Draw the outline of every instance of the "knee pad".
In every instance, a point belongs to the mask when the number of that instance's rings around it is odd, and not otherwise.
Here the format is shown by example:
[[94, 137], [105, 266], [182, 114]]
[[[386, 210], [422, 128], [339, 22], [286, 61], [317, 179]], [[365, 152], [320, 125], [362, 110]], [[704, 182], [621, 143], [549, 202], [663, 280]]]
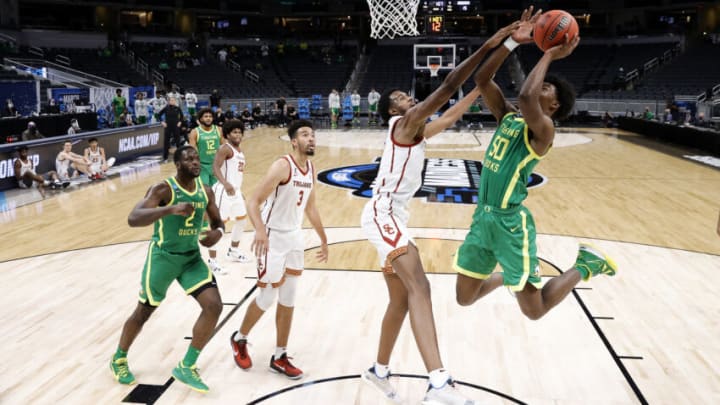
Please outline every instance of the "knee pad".
[[272, 287], [268, 285], [267, 287], [261, 288], [259, 293], [256, 299], [256, 303], [261, 310], [267, 311], [273, 303], [277, 294], [277, 289]]
[[236, 241], [236, 242], [240, 241], [242, 236], [244, 232], [245, 225], [247, 221], [245, 218], [241, 220], [238, 220], [234, 223], [231, 236], [231, 241]]
[[299, 280], [299, 276], [286, 275], [285, 281], [279, 288], [279, 293], [278, 304], [288, 307], [294, 307], [296, 293], [297, 287]]

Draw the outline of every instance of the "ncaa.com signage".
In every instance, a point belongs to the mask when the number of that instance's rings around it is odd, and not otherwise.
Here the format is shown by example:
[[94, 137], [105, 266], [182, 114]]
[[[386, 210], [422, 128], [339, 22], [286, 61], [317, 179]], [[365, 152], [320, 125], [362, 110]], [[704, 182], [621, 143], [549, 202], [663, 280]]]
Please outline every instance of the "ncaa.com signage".
[[87, 139], [97, 137], [99, 145], [105, 149], [106, 158], [116, 157], [116, 164], [131, 160], [139, 156], [161, 153], [164, 146], [164, 138], [161, 134], [163, 128], [158, 124], [151, 124], [122, 128], [101, 130], [72, 135], [49, 138], [34, 141], [0, 145], [0, 190], [15, 188], [17, 184], [14, 178], [14, 162], [17, 157], [17, 149], [24, 145], [29, 148], [28, 155], [34, 164], [36, 172], [43, 173], [55, 169], [55, 158], [62, 149], [65, 142], [70, 141], [73, 145], [73, 152], [81, 154], [88, 145]]

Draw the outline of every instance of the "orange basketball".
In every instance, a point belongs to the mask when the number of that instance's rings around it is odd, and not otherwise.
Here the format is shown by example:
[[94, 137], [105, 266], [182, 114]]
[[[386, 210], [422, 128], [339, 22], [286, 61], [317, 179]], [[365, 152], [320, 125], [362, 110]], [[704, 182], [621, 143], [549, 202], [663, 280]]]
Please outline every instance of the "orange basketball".
[[579, 34], [579, 27], [574, 17], [566, 11], [560, 10], [551, 10], [541, 15], [535, 25], [533, 35], [534, 40], [538, 47], [544, 51], [554, 46], [561, 44], [565, 41], [565, 35], [567, 34], [571, 40]]

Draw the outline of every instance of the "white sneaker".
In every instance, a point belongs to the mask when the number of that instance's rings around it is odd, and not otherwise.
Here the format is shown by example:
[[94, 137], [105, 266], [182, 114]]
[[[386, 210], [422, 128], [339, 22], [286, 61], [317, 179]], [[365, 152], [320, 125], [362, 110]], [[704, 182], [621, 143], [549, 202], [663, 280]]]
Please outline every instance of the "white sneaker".
[[220, 266], [218, 262], [214, 259], [210, 258], [209, 260], [208, 258], [208, 265], [214, 274], [225, 275], [227, 274], [227, 271]]
[[430, 386], [422, 402], [423, 405], [473, 405], [477, 404], [474, 400], [466, 399], [456, 388], [453, 379], [449, 379], [442, 387], [437, 389]]
[[228, 249], [227, 256], [233, 260], [242, 263], [248, 263], [252, 262], [252, 259], [244, 254], [238, 249], [232, 247]]
[[366, 370], [361, 373], [361, 378], [364, 382], [378, 390], [381, 394], [391, 401], [399, 404], [403, 402], [398, 395], [396, 390], [389, 381], [390, 374], [384, 378], [378, 377], [373, 366], [370, 369]]

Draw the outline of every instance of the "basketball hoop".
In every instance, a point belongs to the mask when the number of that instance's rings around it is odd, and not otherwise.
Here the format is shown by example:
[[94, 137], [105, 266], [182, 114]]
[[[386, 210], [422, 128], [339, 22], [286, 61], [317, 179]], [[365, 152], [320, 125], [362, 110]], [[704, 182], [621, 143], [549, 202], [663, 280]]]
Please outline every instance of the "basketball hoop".
[[436, 77], [438, 76], [438, 72], [440, 68], [440, 64], [434, 63], [427, 64], [430, 71], [430, 76], [432, 77]]
[[371, 37], [377, 39], [387, 38], [392, 39], [398, 36], [418, 36], [416, 16], [418, 8], [419, 0], [366, 0], [369, 6], [371, 18]]

